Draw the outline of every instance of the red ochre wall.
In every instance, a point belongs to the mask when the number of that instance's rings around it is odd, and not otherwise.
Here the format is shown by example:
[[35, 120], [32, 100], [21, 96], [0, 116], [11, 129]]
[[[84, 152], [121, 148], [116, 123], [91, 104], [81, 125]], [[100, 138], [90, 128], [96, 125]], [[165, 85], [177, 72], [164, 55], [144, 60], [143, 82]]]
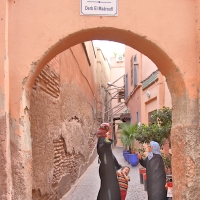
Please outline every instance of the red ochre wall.
[[32, 92], [30, 111], [31, 121], [32, 152], [33, 160], [33, 200], [46, 199], [58, 199], [68, 191], [73, 183], [80, 177], [94, 158], [95, 154], [96, 137], [95, 132], [99, 122], [95, 119], [93, 106], [95, 89], [94, 77], [82, 44], [79, 44], [59, 54], [46, 65], [36, 79]]

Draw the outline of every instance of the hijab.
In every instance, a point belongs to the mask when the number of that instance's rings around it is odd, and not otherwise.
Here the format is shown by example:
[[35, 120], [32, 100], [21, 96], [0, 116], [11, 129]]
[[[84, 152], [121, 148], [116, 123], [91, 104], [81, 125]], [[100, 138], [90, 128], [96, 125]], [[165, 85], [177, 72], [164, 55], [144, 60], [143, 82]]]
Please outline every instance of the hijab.
[[160, 150], [160, 146], [157, 142], [153, 141], [152, 142], [151, 140], [150, 145], [152, 149], [152, 152], [148, 152], [148, 159], [151, 160], [153, 156], [153, 154], [157, 154], [161, 155]]
[[97, 132], [97, 137], [99, 138], [100, 137], [104, 137], [105, 138], [106, 137], [106, 133], [108, 132], [110, 128], [110, 124], [108, 123], [102, 123], [98, 129]]

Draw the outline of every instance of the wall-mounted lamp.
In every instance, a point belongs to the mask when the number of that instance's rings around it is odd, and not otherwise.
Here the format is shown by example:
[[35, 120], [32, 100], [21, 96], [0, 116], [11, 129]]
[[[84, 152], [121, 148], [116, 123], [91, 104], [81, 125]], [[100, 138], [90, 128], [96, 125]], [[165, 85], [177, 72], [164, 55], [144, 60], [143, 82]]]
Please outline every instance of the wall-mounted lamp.
[[147, 97], [150, 97], [150, 93], [151, 95], [150, 91], [147, 91], [146, 93]]
[[107, 84], [108, 86], [112, 86], [113, 84], [111, 82], [107, 82]]

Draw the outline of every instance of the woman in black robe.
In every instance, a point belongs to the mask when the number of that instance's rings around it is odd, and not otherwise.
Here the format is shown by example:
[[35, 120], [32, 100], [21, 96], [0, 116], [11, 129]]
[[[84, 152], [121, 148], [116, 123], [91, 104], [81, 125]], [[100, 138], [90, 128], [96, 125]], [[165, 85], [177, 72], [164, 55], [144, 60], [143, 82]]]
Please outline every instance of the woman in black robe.
[[97, 199], [98, 200], [121, 200], [120, 191], [118, 182], [116, 174], [116, 171], [120, 169], [122, 167], [121, 166], [116, 159], [112, 152], [111, 145], [113, 141], [110, 137], [111, 129], [110, 124], [106, 123], [102, 123], [97, 133], [98, 140], [97, 147], [97, 152], [99, 156], [100, 167], [99, 168], [99, 175], [101, 180], [101, 184]]
[[148, 200], [167, 200], [167, 192], [165, 188], [166, 180], [166, 176], [163, 159], [162, 159], [160, 151], [160, 147], [158, 143], [154, 141], [151, 141], [149, 146], [148, 147], [149, 152], [147, 157], [144, 161], [139, 153], [139, 156], [138, 154], [139, 161], [142, 166], [146, 168], [147, 184], [147, 186]]

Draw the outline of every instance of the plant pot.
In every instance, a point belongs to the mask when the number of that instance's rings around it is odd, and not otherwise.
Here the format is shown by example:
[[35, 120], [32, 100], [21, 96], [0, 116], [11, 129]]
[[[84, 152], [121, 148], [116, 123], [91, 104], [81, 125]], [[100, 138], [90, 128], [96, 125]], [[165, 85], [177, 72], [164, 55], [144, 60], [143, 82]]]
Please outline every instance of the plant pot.
[[128, 155], [130, 155], [130, 153], [128, 152], [124, 154], [124, 157], [127, 162], [128, 162]]
[[144, 189], [144, 191], [147, 191], [147, 177], [145, 172], [143, 175]]
[[127, 156], [127, 161], [130, 165], [130, 158], [132, 154], [128, 153], [130, 154], [125, 155]]
[[146, 169], [144, 168], [139, 168], [140, 181], [140, 185], [141, 184], [145, 183], [143, 181], [143, 174], [146, 173]]
[[126, 161], [127, 159], [126, 155], [130, 153], [126, 151], [124, 153], [123, 151], [123, 156]]
[[173, 183], [172, 182], [168, 182], [167, 185], [167, 194], [168, 200], [172, 200], [173, 194]]
[[138, 160], [138, 155], [136, 154], [130, 154], [129, 159], [129, 163], [133, 166], [137, 166], [139, 161]]

